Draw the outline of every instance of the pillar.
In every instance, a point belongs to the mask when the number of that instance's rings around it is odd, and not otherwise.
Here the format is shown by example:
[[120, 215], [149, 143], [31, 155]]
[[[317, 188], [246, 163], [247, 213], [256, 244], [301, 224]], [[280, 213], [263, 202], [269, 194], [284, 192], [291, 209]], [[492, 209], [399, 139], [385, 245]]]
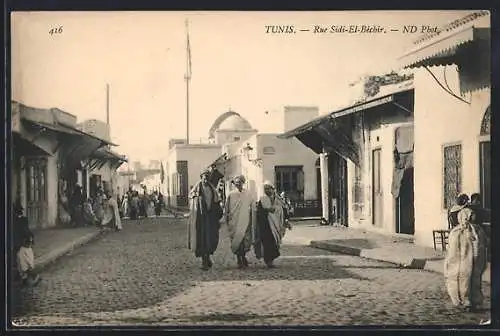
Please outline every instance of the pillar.
[[89, 199], [90, 197], [90, 170], [87, 168], [85, 168], [86, 173], [85, 174], [85, 179], [84, 184], [85, 182], [86, 198]]
[[324, 152], [319, 155], [320, 164], [321, 184], [321, 194], [322, 200], [321, 198], [322, 210], [322, 217], [329, 222], [329, 187], [328, 178], [329, 180], [328, 173], [328, 162], [327, 153]]

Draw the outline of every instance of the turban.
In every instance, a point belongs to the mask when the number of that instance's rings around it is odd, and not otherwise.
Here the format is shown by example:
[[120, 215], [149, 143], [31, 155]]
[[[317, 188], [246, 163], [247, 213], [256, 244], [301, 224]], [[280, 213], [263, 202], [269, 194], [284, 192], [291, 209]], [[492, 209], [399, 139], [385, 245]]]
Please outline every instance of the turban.
[[275, 189], [273, 184], [269, 181], [268, 180], [264, 182], [263, 186], [266, 187], [270, 187], [274, 189]]
[[208, 169], [206, 169], [202, 171], [200, 175], [200, 177], [206, 176], [209, 177], [210, 175], [210, 173]]
[[235, 184], [239, 182], [240, 183], [244, 184], [246, 181], [245, 177], [242, 175], [238, 175], [233, 178], [232, 182], [235, 183]]

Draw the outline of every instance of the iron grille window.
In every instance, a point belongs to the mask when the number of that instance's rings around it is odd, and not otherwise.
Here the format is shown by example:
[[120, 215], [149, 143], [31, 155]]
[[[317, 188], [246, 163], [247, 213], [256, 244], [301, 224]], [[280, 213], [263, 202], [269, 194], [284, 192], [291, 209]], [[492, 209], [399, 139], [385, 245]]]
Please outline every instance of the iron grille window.
[[456, 198], [461, 191], [462, 185], [462, 146], [459, 144], [446, 146], [444, 147], [444, 151], [443, 192], [443, 202], [445, 209], [450, 209], [455, 204]]

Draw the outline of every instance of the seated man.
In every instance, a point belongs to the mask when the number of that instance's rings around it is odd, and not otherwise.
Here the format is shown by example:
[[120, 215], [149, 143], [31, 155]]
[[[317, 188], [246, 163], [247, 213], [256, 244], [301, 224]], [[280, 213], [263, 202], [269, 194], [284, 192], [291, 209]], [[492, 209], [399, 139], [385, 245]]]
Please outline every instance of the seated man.
[[40, 282], [41, 278], [35, 273], [34, 268], [35, 263], [33, 251], [32, 247], [33, 245], [33, 235], [25, 235], [22, 245], [17, 253], [17, 263], [19, 274], [24, 286], [28, 286], [30, 287], [34, 286]]

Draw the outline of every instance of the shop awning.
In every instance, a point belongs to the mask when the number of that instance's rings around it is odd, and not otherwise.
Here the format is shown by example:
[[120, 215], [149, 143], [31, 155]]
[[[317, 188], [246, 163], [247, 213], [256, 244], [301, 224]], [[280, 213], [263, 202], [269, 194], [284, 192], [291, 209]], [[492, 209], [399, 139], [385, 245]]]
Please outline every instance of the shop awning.
[[[53, 150], [54, 154], [57, 150], [61, 149], [63, 152], [61, 156], [67, 165], [72, 166], [79, 166], [81, 161], [85, 160], [87, 158], [98, 149], [106, 145], [115, 145], [107, 141], [72, 127], [57, 123], [51, 124], [35, 121], [28, 120], [24, 119], [23, 121], [40, 130], [49, 130], [58, 133], [58, 145]], [[31, 141], [35, 141], [37, 139], [32, 139]]]
[[366, 110], [375, 107], [394, 101], [394, 95], [392, 94], [390, 95], [374, 99], [346, 108], [318, 117], [309, 122], [289, 131], [279, 135], [278, 138], [285, 139], [290, 138], [299, 134], [309, 131], [328, 120], [333, 119], [354, 113], [360, 111]]
[[403, 68], [409, 68], [425, 66], [448, 65], [454, 63], [458, 52], [463, 45], [468, 44], [478, 39], [489, 39], [490, 28], [484, 28], [466, 27], [459, 30], [440, 35], [434, 39], [429, 40], [416, 47], [399, 58], [398, 61]]
[[489, 11], [483, 10], [473, 12], [442, 27], [435, 32], [426, 34], [414, 42], [414, 47], [398, 58], [399, 66], [403, 68], [409, 68], [421, 66], [447, 65], [457, 63], [457, 53], [466, 46], [478, 40], [490, 39], [490, 22]]
[[43, 156], [47, 155], [50, 156], [54, 154], [49, 150], [42, 146], [38, 146], [31, 141], [25, 138], [19, 133], [13, 133], [13, 147], [15, 152], [21, 155], [30, 155], [36, 156], [40, 155]]
[[295, 137], [305, 145], [317, 153], [321, 153], [325, 149], [328, 151], [334, 151], [341, 156], [352, 161], [352, 162], [359, 165], [359, 148], [352, 138], [350, 129], [344, 127], [341, 121], [343, 117], [357, 112], [364, 111], [386, 104], [391, 103], [401, 108], [404, 108], [396, 101], [396, 96], [408, 92], [413, 91], [413, 86], [405, 86], [404, 88], [381, 97], [373, 98], [362, 103], [342, 109], [320, 117], [278, 136], [281, 140]]
[[87, 161], [86, 167], [91, 170], [103, 167], [107, 163], [109, 163], [112, 169], [116, 169], [122, 164], [127, 161], [126, 157], [114, 152], [106, 147], [98, 149], [92, 153]]

